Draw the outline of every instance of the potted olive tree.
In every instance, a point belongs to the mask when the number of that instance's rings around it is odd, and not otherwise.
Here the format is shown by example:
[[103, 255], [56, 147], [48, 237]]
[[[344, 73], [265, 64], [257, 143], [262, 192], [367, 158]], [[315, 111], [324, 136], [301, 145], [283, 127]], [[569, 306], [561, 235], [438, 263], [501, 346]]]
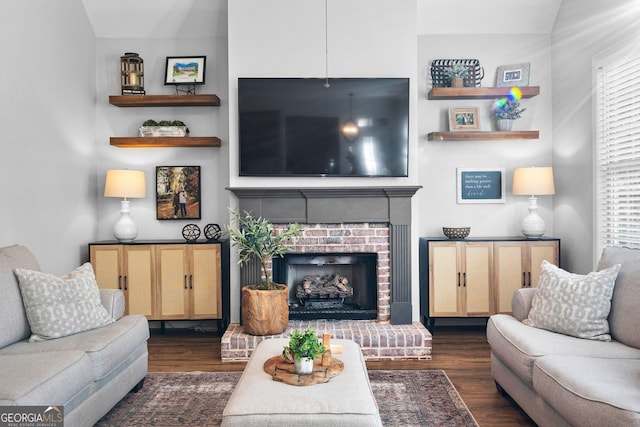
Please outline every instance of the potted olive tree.
[[314, 361], [317, 357], [326, 354], [326, 347], [319, 340], [316, 331], [308, 327], [303, 333], [296, 329], [289, 336], [289, 344], [283, 348], [282, 357], [286, 360], [294, 363], [295, 372], [299, 374], [312, 374]]
[[289, 315], [288, 302], [288, 287], [283, 284], [273, 283], [269, 264], [274, 257], [282, 257], [291, 249], [292, 243], [302, 233], [303, 227], [297, 224], [290, 224], [283, 230], [278, 233], [267, 219], [255, 216], [245, 211], [242, 216], [237, 210], [231, 210], [232, 215], [237, 223], [237, 228], [229, 227], [230, 238], [233, 245], [237, 247], [239, 252], [239, 264], [243, 265], [253, 258], [260, 262], [264, 280], [260, 283], [246, 285], [242, 287], [242, 318], [244, 332], [253, 335], [269, 335], [282, 333], [287, 328]]

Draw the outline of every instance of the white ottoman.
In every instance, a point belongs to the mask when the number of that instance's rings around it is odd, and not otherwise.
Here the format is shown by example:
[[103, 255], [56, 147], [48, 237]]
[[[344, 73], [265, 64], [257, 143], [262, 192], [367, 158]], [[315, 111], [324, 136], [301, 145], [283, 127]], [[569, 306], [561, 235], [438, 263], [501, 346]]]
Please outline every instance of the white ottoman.
[[344, 362], [344, 371], [326, 383], [307, 386], [295, 386], [273, 380], [271, 376], [263, 370], [263, 365], [266, 360], [281, 353], [283, 348], [288, 342], [288, 338], [265, 339], [256, 348], [230, 398], [223, 412], [222, 427], [237, 426], [279, 426], [356, 426], [369, 427], [382, 425], [377, 405], [370, 386], [366, 366], [360, 348], [353, 340], [332, 340], [332, 344], [340, 344], [343, 348], [343, 354], [333, 355]]

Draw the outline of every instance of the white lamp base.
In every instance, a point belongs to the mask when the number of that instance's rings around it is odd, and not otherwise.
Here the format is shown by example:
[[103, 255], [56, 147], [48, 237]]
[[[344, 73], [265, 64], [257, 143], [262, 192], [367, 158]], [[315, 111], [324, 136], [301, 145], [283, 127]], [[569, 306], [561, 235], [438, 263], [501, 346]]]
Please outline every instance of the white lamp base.
[[130, 242], [134, 240], [137, 235], [138, 231], [138, 227], [130, 216], [129, 201], [123, 200], [121, 203], [121, 215], [119, 220], [115, 224], [113, 230], [114, 235], [119, 241], [124, 242]]
[[525, 237], [530, 238], [539, 238], [543, 236], [546, 230], [544, 221], [542, 217], [538, 214], [537, 199], [534, 195], [529, 198], [529, 213], [522, 222], [522, 233]]

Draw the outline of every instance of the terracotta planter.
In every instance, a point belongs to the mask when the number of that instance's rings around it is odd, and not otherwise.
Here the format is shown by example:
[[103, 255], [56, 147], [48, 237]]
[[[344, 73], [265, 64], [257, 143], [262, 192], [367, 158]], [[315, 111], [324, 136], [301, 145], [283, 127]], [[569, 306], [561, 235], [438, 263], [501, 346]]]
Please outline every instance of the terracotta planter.
[[242, 289], [242, 315], [243, 329], [245, 333], [259, 336], [279, 334], [285, 331], [288, 325], [289, 316], [288, 299], [288, 286], [279, 284], [280, 289], [272, 290], [259, 290], [252, 286], [244, 286]]

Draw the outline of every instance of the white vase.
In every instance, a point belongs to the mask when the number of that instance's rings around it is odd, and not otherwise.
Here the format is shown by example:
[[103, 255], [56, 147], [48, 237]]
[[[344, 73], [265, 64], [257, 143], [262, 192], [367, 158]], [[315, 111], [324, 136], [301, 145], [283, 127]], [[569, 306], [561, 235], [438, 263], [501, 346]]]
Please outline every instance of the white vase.
[[294, 362], [295, 372], [298, 374], [311, 374], [313, 371], [313, 364], [314, 360], [311, 358], [305, 357], [301, 357], [300, 360], [295, 360]]
[[514, 120], [510, 119], [497, 119], [497, 127], [499, 131], [511, 131], [512, 129], [513, 124]]

